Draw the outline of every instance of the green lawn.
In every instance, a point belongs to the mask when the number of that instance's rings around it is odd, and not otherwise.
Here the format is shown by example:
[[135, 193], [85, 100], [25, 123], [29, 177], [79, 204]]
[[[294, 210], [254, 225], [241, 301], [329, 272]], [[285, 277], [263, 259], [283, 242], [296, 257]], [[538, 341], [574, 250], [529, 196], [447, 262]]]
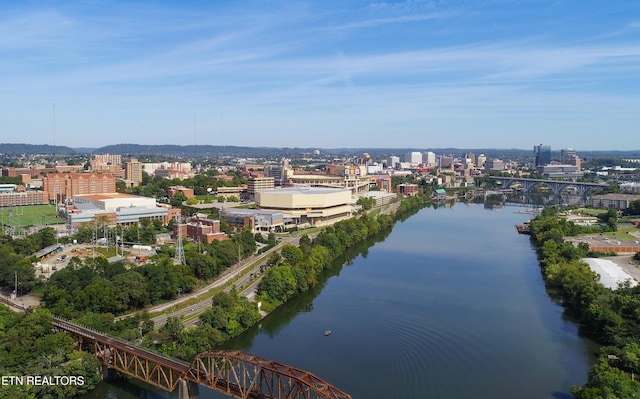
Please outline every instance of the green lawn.
[[602, 234], [603, 236], [617, 239], [622, 240], [640, 240], [640, 229], [636, 228], [625, 228], [623, 229], [619, 229], [615, 232], [607, 232]]
[[582, 208], [575, 211], [576, 212], [587, 216], [592, 215], [597, 215], [606, 213], [609, 210], [604, 209], [588, 208]]
[[6, 207], [0, 208], [0, 222], [7, 226], [24, 227], [48, 224], [61, 224], [66, 223], [64, 219], [55, 217], [56, 214], [55, 205], [33, 205], [31, 206], [15, 206], [11, 208]]

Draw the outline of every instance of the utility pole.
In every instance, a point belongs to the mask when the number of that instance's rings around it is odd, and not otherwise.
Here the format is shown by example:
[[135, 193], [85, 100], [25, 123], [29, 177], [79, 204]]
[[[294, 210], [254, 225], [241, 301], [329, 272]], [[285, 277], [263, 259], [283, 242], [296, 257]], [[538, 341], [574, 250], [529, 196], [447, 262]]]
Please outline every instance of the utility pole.
[[108, 228], [106, 222], [107, 221], [103, 221], [103, 234], [105, 239], [106, 245], [106, 250], [108, 254], [109, 248], [109, 241]]
[[174, 262], [175, 264], [179, 264], [183, 265], [186, 263], [184, 255], [184, 250], [182, 240], [182, 231], [181, 226], [179, 223], [177, 227], [178, 233], [178, 241], [176, 247], [176, 252]]
[[97, 239], [97, 220], [94, 219], [94, 225], [92, 245], [92, 259], [96, 260], [95, 259], [95, 247]]

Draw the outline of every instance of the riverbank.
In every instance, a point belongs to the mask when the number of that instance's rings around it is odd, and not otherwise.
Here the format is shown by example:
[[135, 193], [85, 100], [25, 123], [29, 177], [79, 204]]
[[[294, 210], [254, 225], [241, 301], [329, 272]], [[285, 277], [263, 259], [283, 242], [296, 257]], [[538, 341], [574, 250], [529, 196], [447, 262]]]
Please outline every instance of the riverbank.
[[588, 399], [604, 397], [630, 398], [640, 396], [640, 385], [633, 376], [640, 371], [640, 348], [637, 344], [637, 338], [640, 333], [640, 316], [637, 311], [640, 306], [640, 289], [636, 287], [621, 287], [613, 290], [604, 287], [599, 281], [598, 277], [581, 259], [586, 257], [590, 246], [584, 245], [575, 246], [563, 237], [580, 234], [580, 228], [573, 223], [557, 217], [557, 208], [548, 208], [531, 222], [532, 241], [535, 245], [540, 262], [540, 266], [546, 283], [555, 297], [560, 300], [568, 313], [579, 323], [582, 332], [603, 346], [596, 364], [590, 372], [587, 383], [581, 387], [573, 387], [573, 393], [577, 399]]

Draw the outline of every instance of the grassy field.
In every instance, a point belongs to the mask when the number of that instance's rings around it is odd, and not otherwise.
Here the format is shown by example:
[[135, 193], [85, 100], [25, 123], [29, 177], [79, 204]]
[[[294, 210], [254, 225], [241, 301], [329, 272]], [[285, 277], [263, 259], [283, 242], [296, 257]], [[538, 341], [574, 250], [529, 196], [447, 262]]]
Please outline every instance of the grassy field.
[[37, 225], [63, 224], [66, 220], [59, 218], [55, 218], [56, 212], [54, 205], [33, 205], [31, 206], [15, 206], [10, 209], [9, 207], [0, 208], [0, 222], [6, 226], [23, 227], [27, 227]]
[[602, 236], [607, 237], [614, 238], [620, 240], [640, 240], [640, 229], [636, 228], [625, 228], [623, 229], [619, 229], [615, 232], [610, 232], [602, 233]]
[[586, 216], [603, 214], [607, 212], [608, 211], [604, 209], [588, 208], [582, 208], [575, 211], [576, 212]]

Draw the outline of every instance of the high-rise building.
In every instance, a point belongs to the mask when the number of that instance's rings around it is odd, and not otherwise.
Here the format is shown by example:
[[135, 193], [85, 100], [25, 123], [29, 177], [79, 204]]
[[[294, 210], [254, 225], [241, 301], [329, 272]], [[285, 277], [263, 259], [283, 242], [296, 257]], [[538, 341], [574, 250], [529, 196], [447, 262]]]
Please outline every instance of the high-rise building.
[[276, 186], [285, 186], [290, 176], [293, 175], [293, 171], [289, 165], [289, 160], [284, 157], [279, 166], [271, 165], [265, 167], [264, 172], [266, 177], [273, 177]]
[[475, 166], [476, 164], [476, 158], [475, 154], [468, 152], [470, 153], [465, 153], [463, 158], [463, 162], [468, 165]]
[[570, 165], [573, 158], [577, 156], [576, 150], [572, 148], [568, 148], [566, 149], [561, 149], [561, 164], [566, 165]]
[[434, 152], [429, 151], [424, 153], [423, 154], [423, 163], [427, 165], [428, 166], [435, 166], [436, 164], [436, 156]]
[[476, 166], [481, 168], [483, 167], [485, 162], [487, 159], [485, 155], [483, 154], [481, 154], [477, 157], [476, 162]]
[[442, 169], [449, 169], [453, 168], [454, 160], [455, 159], [451, 156], [445, 156], [443, 155], [439, 157], [439, 161], [438, 167]]
[[387, 167], [390, 168], [395, 169], [397, 164], [401, 163], [400, 162], [400, 158], [397, 156], [390, 156], [387, 161]]
[[422, 154], [419, 152], [409, 152], [405, 154], [404, 161], [411, 164], [411, 166], [416, 166], [422, 163]]
[[91, 163], [92, 169], [94, 166], [94, 162], [96, 163], [100, 163], [110, 165], [116, 165], [121, 166], [122, 162], [122, 156], [118, 154], [110, 154], [106, 153], [108, 154], [95, 154], [93, 160], [92, 158]]
[[536, 167], [544, 166], [551, 163], [551, 147], [540, 144], [539, 146], [534, 146], [534, 158], [535, 156], [534, 165]]
[[565, 164], [575, 166], [579, 169], [577, 170], [581, 170], [581, 159], [577, 156], [578, 155], [568, 156], [567, 163]]
[[129, 185], [136, 186], [140, 184], [142, 180], [142, 172], [143, 168], [141, 162], [134, 158], [130, 158], [132, 159], [126, 163], [126, 179]]
[[109, 173], [118, 178], [123, 179], [125, 176], [125, 170], [122, 168], [121, 155], [105, 154], [97, 154], [90, 162], [91, 170], [95, 172], [104, 173]]

